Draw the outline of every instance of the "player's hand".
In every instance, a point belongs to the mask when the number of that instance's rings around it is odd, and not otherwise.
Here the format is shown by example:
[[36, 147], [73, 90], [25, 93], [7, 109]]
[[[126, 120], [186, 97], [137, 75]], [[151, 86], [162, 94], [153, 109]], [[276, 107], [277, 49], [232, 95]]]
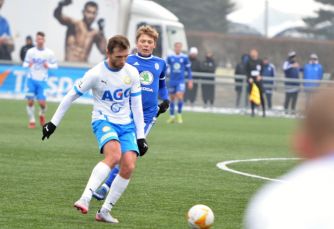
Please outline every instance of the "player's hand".
[[103, 32], [104, 30], [105, 24], [105, 20], [102, 18], [100, 18], [97, 22], [99, 30]]
[[72, 0], [63, 0], [59, 2], [59, 5], [64, 6], [66, 6], [72, 4]]
[[145, 139], [144, 138], [142, 139], [137, 139], [137, 143], [139, 150], [139, 154], [140, 156], [144, 156], [148, 149], [148, 145]]
[[191, 90], [192, 90], [193, 86], [193, 82], [194, 81], [190, 80], [188, 82], [188, 89]]
[[47, 69], [49, 68], [47, 67], [49, 67], [47, 62], [45, 62], [47, 61], [43, 62], [43, 67]]
[[159, 104], [158, 106], [159, 108], [158, 113], [157, 117], [158, 116], [162, 113], [164, 113], [168, 110], [170, 102], [169, 100], [165, 100]]
[[42, 133], [43, 134], [42, 139], [43, 141], [46, 137], [48, 139], [52, 134], [55, 131], [56, 127], [52, 122], [49, 122], [47, 123], [43, 126]]

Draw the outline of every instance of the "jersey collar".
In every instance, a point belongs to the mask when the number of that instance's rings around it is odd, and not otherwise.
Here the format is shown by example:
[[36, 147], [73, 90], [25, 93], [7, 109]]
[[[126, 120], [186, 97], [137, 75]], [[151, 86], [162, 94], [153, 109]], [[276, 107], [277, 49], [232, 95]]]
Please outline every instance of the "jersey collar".
[[136, 56], [142, 59], [147, 59], [145, 60], [153, 58], [153, 57], [152, 53], [150, 56], [146, 57], [142, 56], [140, 53], [136, 53]]
[[109, 70], [113, 72], [117, 72], [121, 70], [123, 68], [117, 69], [119, 68], [111, 68], [108, 64], [106, 60], [104, 62], [105, 67]]

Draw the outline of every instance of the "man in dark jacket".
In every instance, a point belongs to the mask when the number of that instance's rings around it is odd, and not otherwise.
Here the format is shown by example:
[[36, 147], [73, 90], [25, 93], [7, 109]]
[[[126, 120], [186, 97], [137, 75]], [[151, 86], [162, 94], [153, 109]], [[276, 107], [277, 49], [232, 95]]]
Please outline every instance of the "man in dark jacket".
[[[191, 62], [191, 68], [192, 72], [201, 72], [201, 63], [199, 59], [198, 58], [198, 49], [195, 47], [191, 47], [189, 51], [189, 58]], [[195, 82], [196, 80], [200, 79], [200, 77], [193, 74], [193, 77], [192, 77], [194, 80], [193, 87], [190, 91], [188, 88], [186, 88], [184, 102], [190, 101], [192, 107], [197, 97], [198, 83]]]
[[[287, 81], [289, 82], [285, 82], [285, 90], [286, 94], [285, 98], [284, 107], [286, 113], [289, 113], [290, 102], [291, 104], [291, 113], [293, 114], [295, 113], [297, 100], [300, 86], [300, 82]], [[297, 57], [296, 52], [293, 51], [289, 52], [287, 60], [284, 62], [283, 67], [286, 79], [299, 80], [299, 76], [300, 68], [298, 61], [297, 63], [296, 55]]]
[[[262, 61], [259, 57], [258, 51], [256, 49], [252, 49], [251, 51], [250, 49], [250, 59], [247, 64], [246, 67], [247, 77], [250, 89], [249, 92], [253, 91], [252, 90], [253, 82], [259, 88], [261, 104], [263, 113], [262, 114], [264, 118], [266, 115], [265, 108], [265, 104], [263, 95], [264, 89], [263, 91], [263, 86], [261, 73], [262, 69]], [[254, 111], [255, 109], [256, 104], [252, 101], [250, 101], [251, 105], [251, 116], [254, 117], [255, 113]]]
[[20, 58], [22, 62], [24, 61], [26, 54], [28, 50], [29, 49], [35, 46], [33, 44], [32, 38], [31, 36], [27, 36], [26, 39], [26, 44], [21, 48], [20, 53]]
[[236, 77], [245, 76], [247, 75], [246, 68], [246, 66], [250, 58], [248, 54], [243, 54], [241, 57], [241, 62], [237, 64], [236, 68], [235, 69], [235, 82], [236, 100], [236, 107], [238, 107], [240, 106], [240, 102], [242, 91], [242, 90], [243, 84], [242, 86], [243, 80], [239, 78]]
[[[204, 76], [203, 80], [210, 81], [212, 81], [212, 83], [202, 83], [202, 96], [205, 107], [208, 103], [210, 103], [210, 106], [213, 106], [214, 100], [215, 91], [214, 78], [215, 80], [214, 76], [210, 76], [212, 75], [205, 77]], [[215, 61], [213, 58], [213, 53], [210, 51], [208, 51], [206, 55], [205, 61], [203, 62], [202, 67], [202, 71], [208, 73], [215, 73], [216, 66]]]
[[263, 60], [262, 67], [261, 76], [268, 78], [263, 80], [264, 88], [266, 97], [266, 101], [269, 109], [273, 108], [272, 107], [272, 96], [273, 92], [274, 82], [273, 78], [275, 77], [276, 73], [275, 66], [271, 63], [270, 63], [268, 58], [264, 58]]

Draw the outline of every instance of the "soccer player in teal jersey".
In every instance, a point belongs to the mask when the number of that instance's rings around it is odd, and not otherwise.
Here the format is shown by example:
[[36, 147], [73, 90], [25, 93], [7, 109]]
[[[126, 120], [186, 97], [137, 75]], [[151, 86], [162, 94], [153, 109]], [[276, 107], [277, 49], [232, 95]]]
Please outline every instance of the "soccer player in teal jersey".
[[[157, 115], [166, 111], [169, 105], [168, 92], [166, 87], [165, 78], [167, 66], [164, 60], [156, 56], [152, 55], [154, 49], [158, 38], [158, 34], [156, 30], [149, 26], [143, 26], [138, 29], [136, 38], [137, 44], [137, 54], [130, 55], [127, 60], [127, 63], [135, 67], [139, 71], [141, 84], [143, 109], [145, 126], [144, 128], [146, 137], [155, 121]], [[106, 181], [93, 195], [96, 199], [100, 200], [104, 199], [109, 190], [110, 187], [119, 171], [117, 166], [112, 171]], [[158, 105], [158, 98], [164, 101]]]
[[[168, 88], [170, 96], [170, 118], [166, 121], [169, 123], [174, 123], [175, 121], [178, 123], [183, 123], [182, 115], [183, 102], [184, 98], [185, 86], [185, 76], [187, 72], [188, 84], [188, 89], [191, 90], [193, 86], [191, 66], [190, 60], [189, 60], [188, 56], [182, 53], [182, 43], [177, 41], [174, 45], [175, 54], [171, 55], [167, 57], [167, 63], [170, 69], [170, 78]], [[176, 121], [175, 118], [175, 102], [177, 101], [178, 111], [177, 109]]]

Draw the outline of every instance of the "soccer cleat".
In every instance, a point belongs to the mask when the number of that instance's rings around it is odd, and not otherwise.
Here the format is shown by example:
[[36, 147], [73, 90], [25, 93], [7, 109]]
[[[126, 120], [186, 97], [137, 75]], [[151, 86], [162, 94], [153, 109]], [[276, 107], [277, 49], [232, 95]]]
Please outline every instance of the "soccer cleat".
[[176, 122], [180, 124], [184, 123], [183, 122], [182, 115], [181, 114], [177, 114], [176, 117]]
[[94, 192], [93, 193], [93, 197], [98, 200], [104, 200], [109, 190], [110, 189], [106, 186], [108, 185], [103, 184], [105, 185], [103, 185]]
[[79, 200], [74, 203], [74, 207], [78, 209], [76, 210], [80, 210], [82, 214], [87, 214], [87, 213], [89, 209], [89, 203], [86, 199], [80, 198]]
[[29, 122], [28, 127], [28, 128], [33, 129], [37, 126], [36, 125], [35, 122]]
[[170, 116], [170, 117], [167, 121], [167, 123], [174, 123], [175, 121], [175, 116]]
[[40, 125], [43, 126], [44, 126], [45, 122], [46, 122], [45, 115], [40, 115], [39, 117]]
[[95, 216], [96, 221], [110, 223], [116, 224], [119, 223], [118, 219], [115, 218], [111, 216], [109, 212], [104, 210], [98, 210], [97, 214], [96, 212], [96, 218]]

